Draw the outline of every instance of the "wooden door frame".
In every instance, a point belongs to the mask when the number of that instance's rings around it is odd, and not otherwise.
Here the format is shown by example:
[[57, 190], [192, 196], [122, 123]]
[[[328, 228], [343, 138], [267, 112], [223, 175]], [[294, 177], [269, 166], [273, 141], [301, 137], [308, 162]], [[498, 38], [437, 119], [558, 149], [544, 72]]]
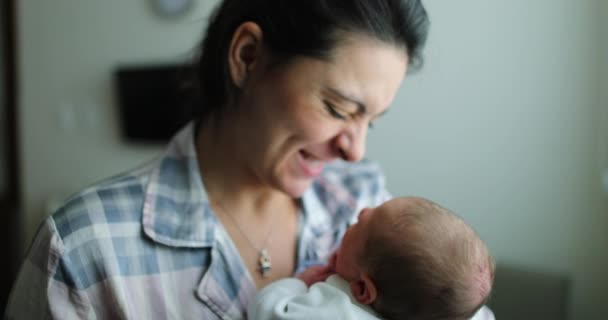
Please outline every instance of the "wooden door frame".
[[5, 121], [5, 131], [1, 135], [4, 139], [3, 143], [6, 145], [8, 158], [5, 162], [7, 175], [7, 189], [6, 193], [0, 201], [0, 205], [16, 206], [20, 203], [19, 194], [19, 170], [17, 137], [18, 131], [17, 104], [17, 75], [16, 36], [16, 13], [15, 0], [2, 0], [0, 5], [3, 5], [2, 16], [0, 22], [3, 24], [1, 41], [3, 41], [3, 53], [2, 62], [4, 65], [3, 81], [4, 85], [6, 114]]
[[0, 196], [0, 216], [2, 220], [0, 227], [0, 241], [2, 245], [4, 260], [0, 267], [0, 315], [4, 314], [5, 307], [17, 270], [21, 263], [21, 253], [22, 249], [19, 216], [21, 199], [20, 199], [18, 130], [17, 93], [18, 87], [17, 62], [17, 22], [16, 0], [0, 0], [1, 11], [0, 22], [2, 26], [2, 33], [0, 39], [3, 48], [0, 60], [4, 68], [4, 72], [0, 76], [3, 77], [4, 103], [6, 109], [0, 112], [6, 112], [4, 122], [4, 132], [0, 132], [0, 138], [7, 148], [4, 155], [6, 168], [3, 168], [7, 173], [6, 193]]

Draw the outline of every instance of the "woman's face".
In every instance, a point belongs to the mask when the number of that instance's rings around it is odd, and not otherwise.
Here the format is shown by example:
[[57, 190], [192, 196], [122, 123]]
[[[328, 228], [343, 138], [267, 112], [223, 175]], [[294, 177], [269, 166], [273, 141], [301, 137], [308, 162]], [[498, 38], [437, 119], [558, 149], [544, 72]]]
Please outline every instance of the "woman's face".
[[405, 49], [360, 35], [353, 35], [333, 50], [332, 58], [328, 61], [304, 57], [295, 59], [284, 65], [269, 68], [259, 63], [252, 71], [243, 87], [239, 101], [239, 109], [246, 120], [241, 136], [248, 166], [259, 180], [294, 197], [300, 196], [323, 169], [324, 164], [339, 158], [349, 161], [360, 161], [364, 155], [366, 137], [370, 124], [386, 110], [392, 101], [405, 75], [408, 62]]

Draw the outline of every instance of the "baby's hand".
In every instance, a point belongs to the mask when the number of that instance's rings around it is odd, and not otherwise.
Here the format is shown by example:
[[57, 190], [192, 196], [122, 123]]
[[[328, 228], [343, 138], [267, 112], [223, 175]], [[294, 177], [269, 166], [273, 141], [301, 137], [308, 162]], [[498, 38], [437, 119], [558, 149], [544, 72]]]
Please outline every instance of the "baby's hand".
[[329, 265], [315, 265], [317, 266], [312, 266], [300, 273], [300, 274], [296, 277], [302, 281], [309, 287], [314, 284], [321, 281], [325, 281], [327, 277], [329, 277], [333, 272]]

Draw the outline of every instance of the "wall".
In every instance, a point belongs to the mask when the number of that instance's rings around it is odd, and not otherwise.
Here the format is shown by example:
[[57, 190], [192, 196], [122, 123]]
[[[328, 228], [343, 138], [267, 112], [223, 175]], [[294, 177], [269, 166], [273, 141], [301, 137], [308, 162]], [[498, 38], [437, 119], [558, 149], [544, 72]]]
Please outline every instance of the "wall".
[[599, 150], [601, 155], [600, 160], [600, 166], [603, 170], [604, 198], [604, 203], [606, 207], [606, 212], [608, 212], [608, 58], [608, 38], [606, 38], [605, 34], [608, 29], [608, 1], [602, 1], [602, 7], [600, 11], [601, 33], [603, 48], [601, 61], [602, 65], [602, 77], [600, 83], [600, 94], [602, 94], [602, 98], [600, 106], [600, 116], [598, 117], [600, 122], [600, 137], [601, 137]]
[[[407, 79], [386, 119], [381, 120], [369, 136], [369, 157], [383, 163], [392, 193], [427, 196], [457, 211], [479, 231], [499, 261], [545, 271], [571, 274], [573, 281], [572, 319], [603, 319], [608, 307], [602, 299], [608, 278], [606, 197], [599, 192], [599, 167], [606, 164], [606, 91], [600, 86], [603, 37], [598, 7], [605, 1], [587, 0], [519, 0], [507, 1], [465, 0], [457, 1], [426, 1], [433, 23], [425, 69]], [[132, 167], [160, 152], [160, 148], [124, 144], [120, 139], [110, 83], [111, 70], [117, 65], [136, 62], [177, 60], [188, 56], [211, 4], [201, 0], [194, 13], [179, 21], [158, 20], [142, 1], [45, 1], [23, 0], [18, 3], [21, 90], [20, 95], [20, 127], [24, 212], [23, 220], [25, 244], [45, 214], [44, 207], [49, 199], [60, 198], [120, 169]]]
[[606, 222], [603, 224], [608, 226], [608, 39], [605, 34], [608, 29], [608, 1], [602, 1], [602, 8], [599, 10], [601, 23], [600, 27], [600, 36], [602, 40], [603, 48], [601, 54], [602, 72], [599, 91], [601, 96], [601, 100], [599, 114], [598, 118], [600, 123], [599, 130], [599, 150], [600, 154], [599, 161], [599, 166], [602, 172], [603, 196], [602, 206]]
[[383, 163], [393, 193], [422, 195], [435, 199], [458, 212], [479, 231], [500, 263], [523, 266], [548, 272], [569, 273], [573, 280], [573, 319], [603, 319], [608, 310], [603, 298], [607, 276], [607, 211], [602, 208], [598, 166], [599, 114], [601, 110], [599, 75], [601, 40], [605, 40], [605, 32], [601, 32], [598, 11], [600, 2], [593, 0], [570, 1], [564, 0], [508, 1], [465, 0], [461, 1], [425, 1], [433, 22], [425, 69], [407, 80], [387, 118], [379, 122], [369, 141], [369, 155]]
[[24, 243], [28, 242], [43, 217], [48, 203], [65, 197], [84, 186], [118, 171], [132, 167], [157, 154], [162, 148], [155, 146], [130, 145], [122, 141], [118, 128], [118, 117], [112, 90], [111, 73], [117, 66], [135, 63], [181, 61], [190, 57], [198, 39], [202, 34], [208, 12], [215, 1], [196, 1], [196, 8], [187, 16], [178, 20], [167, 20], [158, 18], [147, 1], [106, 0], [102, 1], [74, 1], [66, 0], [48, 1], [24, 0], [18, 2], [19, 43], [20, 61], [19, 69], [21, 85], [20, 99], [20, 136], [22, 167], [21, 173], [24, 208]]

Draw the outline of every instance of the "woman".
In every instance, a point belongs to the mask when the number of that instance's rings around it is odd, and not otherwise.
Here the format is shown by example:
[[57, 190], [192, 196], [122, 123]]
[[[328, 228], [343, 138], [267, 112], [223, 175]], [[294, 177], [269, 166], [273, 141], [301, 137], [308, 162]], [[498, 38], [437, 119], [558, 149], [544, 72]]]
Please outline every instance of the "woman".
[[42, 224], [18, 278], [7, 311], [8, 318], [107, 319], [240, 319], [256, 290], [277, 279], [290, 276], [312, 264], [323, 263], [340, 240], [346, 226], [360, 208], [377, 205], [387, 198], [382, 176], [374, 165], [356, 162], [363, 158], [366, 133], [373, 121], [387, 110], [409, 66], [416, 62], [427, 32], [428, 18], [419, 0], [284, 1], [274, 0], [224, 0], [210, 20], [199, 63], [200, 83], [203, 103], [194, 121], [175, 136], [163, 157], [152, 164], [108, 180], [78, 193]]

